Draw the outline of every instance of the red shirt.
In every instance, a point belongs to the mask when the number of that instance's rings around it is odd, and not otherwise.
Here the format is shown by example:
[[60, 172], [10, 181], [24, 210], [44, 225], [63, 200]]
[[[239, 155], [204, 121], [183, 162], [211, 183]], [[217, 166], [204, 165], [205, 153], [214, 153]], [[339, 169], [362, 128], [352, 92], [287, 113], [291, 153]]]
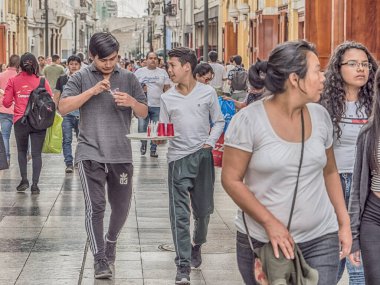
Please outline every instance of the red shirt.
[[[7, 84], [5, 91], [3, 103], [4, 107], [9, 108], [14, 101], [14, 123], [21, 119], [25, 112], [28, 101], [30, 94], [33, 90], [37, 88], [40, 82], [40, 78], [35, 75], [29, 75], [25, 72], [21, 72], [16, 77], [10, 78]], [[45, 80], [45, 87], [48, 92], [52, 97], [52, 92], [47, 80]]]
[[[14, 67], [8, 67], [7, 70], [1, 73], [0, 74], [0, 88], [4, 90], [6, 88], [8, 80], [13, 77], [17, 75], [17, 69]], [[0, 102], [0, 113], [11, 114], [13, 115], [14, 111], [14, 109], [12, 105], [10, 108], [5, 108]], [[0, 99], [1, 102], [3, 100], [1, 99]]]

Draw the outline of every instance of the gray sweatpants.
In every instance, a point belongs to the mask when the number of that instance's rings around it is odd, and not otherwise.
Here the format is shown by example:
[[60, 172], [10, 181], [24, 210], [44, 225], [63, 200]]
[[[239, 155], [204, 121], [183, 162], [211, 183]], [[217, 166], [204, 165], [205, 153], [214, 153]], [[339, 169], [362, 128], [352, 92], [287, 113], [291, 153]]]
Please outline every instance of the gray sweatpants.
[[113, 164], [105, 164], [90, 160], [86, 160], [78, 163], [80, 178], [84, 194], [85, 204], [85, 225], [91, 250], [94, 256], [95, 261], [105, 258], [104, 245], [104, 235], [103, 220], [106, 207], [105, 189], [107, 184], [108, 201], [111, 207], [111, 212], [107, 236], [107, 240], [116, 241], [121, 230], [127, 218], [130, 207], [132, 192], [132, 186], [133, 166], [131, 163]]
[[212, 148], [201, 149], [194, 153], [176, 161], [170, 162], [168, 170], [169, 200], [169, 204], [171, 227], [176, 253], [175, 262], [177, 266], [190, 266], [191, 256], [190, 216], [191, 212], [190, 207], [191, 204], [193, 216], [195, 221], [194, 227], [193, 238], [193, 244], [202, 244], [206, 242], [207, 233], [210, 216], [214, 209], [214, 203], [213, 198], [214, 190], [215, 172], [213, 163]]

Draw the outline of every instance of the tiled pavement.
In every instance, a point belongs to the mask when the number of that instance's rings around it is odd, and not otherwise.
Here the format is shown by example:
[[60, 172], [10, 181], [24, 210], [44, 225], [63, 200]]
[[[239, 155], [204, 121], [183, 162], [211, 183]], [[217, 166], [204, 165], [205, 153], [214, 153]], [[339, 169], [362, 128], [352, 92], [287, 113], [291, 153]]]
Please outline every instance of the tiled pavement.
[[[44, 154], [43, 165], [40, 182], [41, 194], [33, 197], [28, 191], [24, 194], [16, 193], [15, 188], [19, 182], [15, 143], [13, 138], [11, 169], [0, 172], [0, 285], [16, 284], [20, 285], [49, 284], [58, 285], [94, 284], [161, 285], [173, 284], [175, 273], [174, 254], [171, 250], [172, 244], [168, 214], [167, 173], [165, 153], [167, 147], [159, 146], [159, 159], [139, 155], [139, 142], [133, 142], [134, 160], [134, 194], [129, 217], [117, 243], [117, 259], [113, 279], [108, 281], [93, 280], [93, 258], [87, 245], [84, 224], [84, 203], [78, 173], [65, 175], [62, 155]], [[237, 269], [235, 254], [235, 228], [233, 223], [236, 207], [223, 190], [220, 183], [220, 172], [218, 169], [215, 196], [215, 212], [212, 216], [209, 229], [208, 242], [203, 248], [203, 264], [199, 270], [193, 270], [191, 274], [192, 285], [241, 285], [242, 281]], [[338, 285], [349, 284], [344, 281]], [[29, 177], [31, 171], [29, 162]]]

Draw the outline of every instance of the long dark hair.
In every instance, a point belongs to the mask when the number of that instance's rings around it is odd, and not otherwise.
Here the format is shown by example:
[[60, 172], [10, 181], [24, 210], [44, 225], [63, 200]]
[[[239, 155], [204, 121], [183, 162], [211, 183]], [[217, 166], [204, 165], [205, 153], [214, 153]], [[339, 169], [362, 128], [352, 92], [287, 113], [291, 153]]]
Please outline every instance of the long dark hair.
[[363, 128], [360, 134], [360, 136], [366, 135], [368, 133], [367, 137], [368, 141], [367, 151], [367, 159], [369, 163], [370, 170], [378, 172], [379, 168], [378, 163], [378, 148], [380, 132], [380, 69], [378, 69], [375, 75], [374, 90], [375, 94], [373, 100], [372, 112], [369, 118], [368, 122]]
[[369, 71], [369, 75], [367, 83], [361, 87], [358, 96], [358, 100], [357, 113], [364, 107], [367, 116], [371, 115], [373, 103], [373, 98], [374, 90], [373, 92], [375, 74], [378, 67], [376, 61], [365, 46], [359, 43], [351, 41], [347, 41], [337, 46], [330, 60], [325, 75], [326, 79], [321, 99], [321, 103], [328, 111], [332, 119], [334, 127], [334, 131], [338, 139], [342, 136], [342, 131], [339, 124], [346, 109], [346, 96], [344, 88], [344, 84], [345, 84], [340, 71], [343, 56], [348, 49], [357, 49], [365, 52], [372, 67]]
[[285, 84], [288, 79], [290, 74], [294, 73], [298, 75], [300, 79], [305, 78], [308, 69], [307, 62], [307, 56], [308, 52], [316, 53], [315, 47], [310, 43], [301, 39], [300, 41], [291, 41], [281, 44], [274, 48], [269, 57], [268, 61], [261, 61], [249, 70], [249, 81], [260, 87], [264, 87], [273, 94], [283, 93], [286, 89]]
[[33, 54], [27, 52], [22, 55], [20, 59], [20, 66], [21, 70], [25, 72], [29, 75], [34, 75], [38, 77], [39, 69], [39, 65], [36, 58]]

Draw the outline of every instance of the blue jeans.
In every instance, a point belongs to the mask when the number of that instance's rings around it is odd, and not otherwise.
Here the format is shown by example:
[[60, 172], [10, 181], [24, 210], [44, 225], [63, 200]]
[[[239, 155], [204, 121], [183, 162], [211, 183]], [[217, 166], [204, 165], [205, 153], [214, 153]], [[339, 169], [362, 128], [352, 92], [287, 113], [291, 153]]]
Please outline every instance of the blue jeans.
[[4, 113], [0, 113], [0, 123], [3, 140], [4, 142], [7, 159], [9, 162], [10, 158], [10, 142], [9, 144], [10, 139], [13, 122], [13, 115]]
[[[159, 118], [160, 111], [160, 107], [148, 107], [148, 114], [146, 118], [145, 119], [139, 118], [138, 121], [138, 132], [141, 133], [147, 132], [147, 127], [149, 123], [149, 121], [156, 122], [158, 122]], [[151, 142], [150, 149], [151, 152], [156, 152], [157, 145]], [[143, 140], [145, 141], [141, 141], [142, 145], [147, 145], [147, 141]]]
[[[336, 285], [336, 278], [338, 270], [339, 260], [339, 240], [337, 232], [328, 234], [307, 242], [297, 243], [308, 265], [318, 271], [319, 275], [318, 285]], [[238, 267], [241, 275], [246, 285], [256, 285], [253, 272], [254, 256], [248, 241], [247, 235], [239, 232], [237, 232], [236, 245]], [[251, 238], [254, 248], [262, 247], [265, 244]]]
[[[357, 267], [352, 264], [348, 258], [345, 258], [341, 260], [338, 273], [337, 281], [338, 283], [343, 274], [345, 267], [347, 267], [347, 269], [349, 276], [349, 285], [363, 285], [365, 284], [365, 280], [363, 266], [361, 262], [361, 265]], [[347, 209], [348, 207], [349, 200], [350, 196], [350, 192], [352, 183], [352, 173], [341, 173], [340, 175], [341, 183], [346, 204]]]
[[63, 137], [62, 146], [64, 158], [64, 163], [65, 161], [66, 166], [73, 165], [72, 146], [72, 138], [73, 130], [75, 131], [76, 135], [76, 137], [78, 137], [79, 129], [79, 117], [78, 117], [71, 115], [67, 115], [63, 117], [62, 128]]

